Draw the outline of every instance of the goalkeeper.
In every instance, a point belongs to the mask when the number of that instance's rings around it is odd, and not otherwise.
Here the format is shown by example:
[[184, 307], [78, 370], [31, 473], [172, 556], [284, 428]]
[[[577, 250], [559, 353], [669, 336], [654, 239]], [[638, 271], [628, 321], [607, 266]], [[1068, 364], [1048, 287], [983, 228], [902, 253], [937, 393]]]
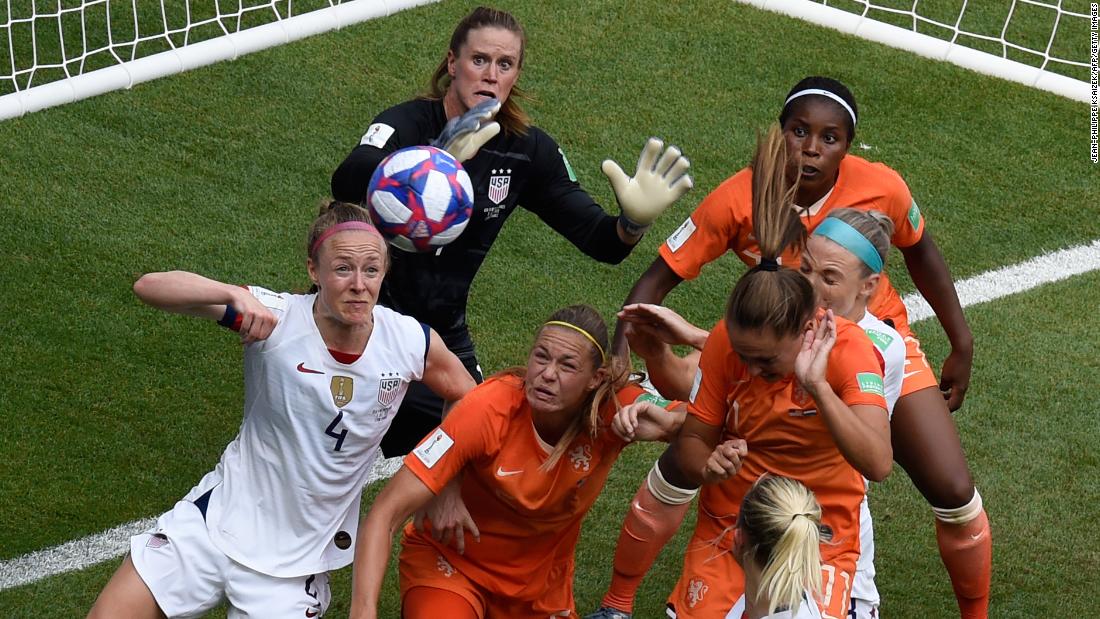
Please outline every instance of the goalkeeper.
[[[563, 152], [552, 138], [533, 125], [517, 101], [525, 96], [516, 84], [525, 58], [525, 35], [518, 21], [508, 13], [479, 6], [456, 26], [446, 56], [433, 74], [428, 94], [388, 109], [376, 117], [357, 146], [332, 175], [332, 195], [340, 200], [361, 204], [376, 166], [391, 152], [407, 146], [433, 144], [444, 148], [463, 161], [475, 189], [474, 209], [467, 228], [457, 240], [433, 253], [393, 252], [391, 270], [380, 292], [381, 304], [415, 317], [435, 329], [479, 383], [482, 377], [467, 326], [466, 305], [471, 283], [508, 216], [521, 204], [589, 256], [601, 262], [617, 264], [627, 256], [656, 217], [691, 187], [688, 162], [675, 147], [664, 148], [660, 140], [650, 139], [643, 150], [636, 175], [631, 179], [612, 161], [603, 164], [623, 212], [617, 217], [607, 214], [579, 184]], [[419, 383], [412, 384], [395, 423], [381, 445], [388, 457], [407, 454], [440, 420], [443, 400]]]

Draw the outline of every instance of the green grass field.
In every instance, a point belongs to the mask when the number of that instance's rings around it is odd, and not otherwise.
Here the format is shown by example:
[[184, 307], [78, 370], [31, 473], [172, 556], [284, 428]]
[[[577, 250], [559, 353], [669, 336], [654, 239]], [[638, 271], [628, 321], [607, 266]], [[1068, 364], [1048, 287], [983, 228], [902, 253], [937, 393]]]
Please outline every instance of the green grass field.
[[[442, 54], [451, 29], [472, 4], [451, 1], [0, 124], [0, 317], [0, 529], [0, 561], [163, 512], [211, 468], [239, 425], [242, 398], [239, 345], [214, 325], [153, 311], [136, 301], [129, 286], [143, 272], [178, 268], [275, 289], [304, 289], [304, 234], [334, 170], [379, 110], [417, 94]], [[525, 211], [516, 212], [486, 262], [471, 294], [470, 321], [483, 367], [490, 371], [522, 361], [535, 326], [560, 305], [586, 301], [610, 316], [666, 237], [713, 187], [748, 161], [755, 133], [775, 118], [787, 89], [807, 74], [829, 74], [847, 83], [856, 94], [862, 117], [853, 153], [893, 166], [906, 178], [956, 276], [962, 278], [1062, 247], [1100, 238], [1100, 169], [1088, 161], [1088, 108], [1081, 104], [725, 1], [708, 0], [687, 6], [656, 2], [508, 2], [529, 31], [528, 65], [520, 82], [538, 97], [530, 109], [537, 123], [560, 141], [585, 187], [612, 211], [616, 207], [598, 163], [608, 156], [630, 165], [649, 134], [678, 143], [692, 160], [696, 189], [664, 216], [626, 262], [616, 267], [595, 264]], [[974, 377], [966, 406], [956, 418], [995, 531], [993, 617], [1090, 616], [1092, 581], [1100, 571], [1100, 523], [1091, 508], [1099, 499], [1096, 423], [1100, 372], [1092, 314], [1100, 304], [1100, 276], [1096, 273], [967, 310], [977, 341]], [[872, 490], [884, 617], [951, 617], [955, 603], [936, 551], [930, 513], [901, 470]], [[628, 449], [587, 522], [578, 555], [577, 602], [582, 613], [594, 607], [609, 577], [611, 552], [625, 506], [660, 447]], [[118, 561], [0, 592], [5, 616], [83, 617]], [[717, 317], [740, 262], [727, 257], [672, 294], [667, 302], [698, 322]], [[663, 555], [641, 595], [638, 617], [656, 617], [677, 573], [683, 534]], [[916, 327], [935, 364], [947, 354], [944, 338], [934, 321]], [[349, 584], [347, 569], [335, 577], [332, 617], [345, 615]], [[395, 581], [387, 585], [385, 616], [397, 617]], [[894, 268], [902, 292], [912, 291], [910, 280]]]

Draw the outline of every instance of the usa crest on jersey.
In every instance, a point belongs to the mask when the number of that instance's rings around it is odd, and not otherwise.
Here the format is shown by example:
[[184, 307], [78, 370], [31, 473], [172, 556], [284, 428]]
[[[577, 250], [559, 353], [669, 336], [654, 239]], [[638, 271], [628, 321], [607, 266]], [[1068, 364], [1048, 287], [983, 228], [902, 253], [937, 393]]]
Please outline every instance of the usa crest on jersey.
[[399, 377], [382, 377], [379, 381], [379, 387], [377, 399], [378, 403], [383, 406], [388, 406], [394, 402], [400, 392], [402, 382]]
[[489, 188], [487, 194], [490, 200], [495, 204], [499, 205], [508, 197], [510, 186], [510, 179], [511, 169], [502, 169], [498, 170], [494, 169], [489, 181]]

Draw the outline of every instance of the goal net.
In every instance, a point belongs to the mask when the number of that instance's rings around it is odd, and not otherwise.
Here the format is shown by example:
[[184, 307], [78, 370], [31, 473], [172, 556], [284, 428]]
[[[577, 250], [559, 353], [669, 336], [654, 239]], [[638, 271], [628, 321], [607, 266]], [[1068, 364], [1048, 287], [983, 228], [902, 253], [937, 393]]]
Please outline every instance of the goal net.
[[435, 0], [0, 0], [0, 120], [137, 84], [141, 82], [220, 61], [381, 16]]
[[1052, 92], [1083, 102], [1091, 101], [1090, 31], [1095, 32], [1089, 1], [1082, 0], [873, 0], [738, 0], [744, 3], [792, 16], [881, 43]]

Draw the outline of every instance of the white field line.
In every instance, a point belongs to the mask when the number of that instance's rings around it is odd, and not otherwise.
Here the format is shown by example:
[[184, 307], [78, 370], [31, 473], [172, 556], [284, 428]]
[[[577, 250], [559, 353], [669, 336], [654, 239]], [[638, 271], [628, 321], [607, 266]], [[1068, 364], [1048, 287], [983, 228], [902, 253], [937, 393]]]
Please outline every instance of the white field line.
[[[1058, 281], [1095, 270], [1100, 270], [1100, 239], [1090, 243], [1044, 254], [1017, 264], [986, 272], [955, 283], [962, 307], [975, 305], [1029, 290], [1044, 284]], [[903, 297], [911, 324], [934, 316], [932, 309], [918, 292]]]
[[[0, 591], [35, 582], [41, 579], [66, 572], [79, 570], [123, 555], [129, 548], [129, 537], [152, 527], [155, 523], [155, 517], [127, 523], [100, 533], [16, 558], [0, 562]], [[955, 283], [963, 307], [971, 306], [1032, 289], [1041, 285], [1100, 269], [1100, 239], [1091, 243], [1039, 256], [1019, 264], [990, 271]], [[903, 298], [912, 324], [934, 316], [932, 310], [919, 294], [914, 293]], [[376, 461], [368, 483], [391, 477], [401, 465], [400, 457]]]

